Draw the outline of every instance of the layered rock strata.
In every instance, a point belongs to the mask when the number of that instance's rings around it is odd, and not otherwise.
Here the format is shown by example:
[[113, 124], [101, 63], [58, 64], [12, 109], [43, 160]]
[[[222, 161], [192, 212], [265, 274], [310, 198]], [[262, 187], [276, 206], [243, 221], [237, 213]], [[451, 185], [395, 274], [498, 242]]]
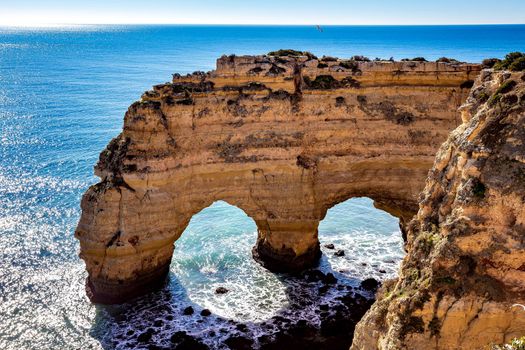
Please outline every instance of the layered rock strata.
[[502, 344], [525, 334], [525, 311], [518, 304], [525, 304], [525, 73], [493, 72], [488, 70], [482, 72], [467, 101], [460, 109], [464, 123], [454, 131], [440, 149], [424, 189], [418, 214], [408, 227], [407, 255], [403, 262], [399, 279], [386, 284], [380, 293], [376, 302], [357, 326], [352, 349], [490, 349], [491, 344]]
[[207, 73], [198, 72], [186, 76], [174, 75], [173, 82], [155, 86], [129, 107], [124, 119], [123, 131], [102, 152], [94, 171], [102, 180], [87, 191], [82, 200], [82, 215], [75, 234], [80, 241], [82, 256], [89, 274], [88, 289], [94, 301], [119, 302], [145, 292], [159, 283], [167, 272], [176, 240], [180, 237], [192, 216], [215, 201], [223, 200], [244, 210], [258, 225], [258, 237], [253, 253], [256, 259], [272, 271], [296, 271], [315, 264], [320, 253], [317, 232], [319, 222], [333, 205], [352, 197], [366, 196], [372, 198], [377, 206], [400, 218], [402, 224], [409, 221], [417, 211], [417, 199], [439, 146], [461, 122], [457, 109], [464, 101], [480, 69], [479, 65], [418, 62], [358, 62], [332, 58], [255, 56], [223, 56], [217, 62], [217, 69]]

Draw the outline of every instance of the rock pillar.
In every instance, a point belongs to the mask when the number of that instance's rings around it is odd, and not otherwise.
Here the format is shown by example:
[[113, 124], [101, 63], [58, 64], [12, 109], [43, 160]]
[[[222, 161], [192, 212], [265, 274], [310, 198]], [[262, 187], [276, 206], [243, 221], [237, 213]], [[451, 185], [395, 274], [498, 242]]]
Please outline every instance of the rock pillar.
[[281, 220], [275, 219], [257, 222], [258, 230], [258, 237], [257, 242], [253, 249], [253, 257], [266, 268], [275, 272], [296, 272], [312, 266], [316, 265], [321, 254], [319, 246], [318, 233], [317, 229], [320, 220]]

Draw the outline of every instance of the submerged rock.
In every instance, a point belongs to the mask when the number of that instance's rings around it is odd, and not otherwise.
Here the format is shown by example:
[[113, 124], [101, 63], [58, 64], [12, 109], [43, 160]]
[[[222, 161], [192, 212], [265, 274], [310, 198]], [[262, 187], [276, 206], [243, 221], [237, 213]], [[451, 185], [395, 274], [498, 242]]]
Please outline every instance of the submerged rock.
[[216, 287], [215, 293], [218, 294], [225, 294], [229, 292], [229, 290], [227, 288], [223, 287], [218, 287], [217, 289]]
[[202, 316], [206, 317], [211, 315], [211, 311], [208, 309], [203, 309], [200, 314]]
[[194, 311], [193, 307], [189, 306], [187, 307], [183, 310], [183, 315], [191, 315], [195, 312]]
[[340, 257], [345, 256], [345, 251], [343, 250], [337, 250], [334, 254], [334, 256]]
[[374, 292], [377, 291], [378, 288], [380, 284], [380, 282], [373, 278], [369, 278], [364, 280], [363, 280], [360, 285], [360, 286], [362, 289]]
[[226, 339], [224, 343], [232, 350], [252, 350], [253, 340], [249, 338], [240, 336], [233, 336]]

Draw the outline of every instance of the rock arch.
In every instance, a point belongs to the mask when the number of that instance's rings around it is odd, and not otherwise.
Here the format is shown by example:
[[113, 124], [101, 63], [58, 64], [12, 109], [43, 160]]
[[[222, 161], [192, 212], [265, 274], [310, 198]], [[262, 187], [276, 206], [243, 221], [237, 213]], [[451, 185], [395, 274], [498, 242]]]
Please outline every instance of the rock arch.
[[162, 281], [169, 268], [174, 242], [181, 234], [193, 215], [217, 200], [223, 200], [244, 210], [258, 225], [258, 239], [253, 256], [271, 270], [280, 271], [298, 270], [313, 264], [319, 255], [317, 227], [327, 210], [335, 204], [351, 197], [364, 196], [374, 199], [375, 205], [407, 222], [417, 211], [417, 195], [421, 191], [438, 147], [461, 121], [456, 111], [469, 93], [465, 87], [479, 72], [479, 65], [417, 62], [360, 62], [339, 60], [322, 62], [314, 57], [224, 56], [218, 60], [216, 71], [185, 76], [174, 75], [173, 82], [156, 86], [131, 105], [125, 116], [123, 131], [101, 154], [95, 171], [102, 181], [88, 189], [82, 200], [82, 215], [75, 234], [81, 244], [80, 256], [85, 260], [88, 273], [88, 291], [93, 300], [112, 303], [122, 301], [153, 288]]

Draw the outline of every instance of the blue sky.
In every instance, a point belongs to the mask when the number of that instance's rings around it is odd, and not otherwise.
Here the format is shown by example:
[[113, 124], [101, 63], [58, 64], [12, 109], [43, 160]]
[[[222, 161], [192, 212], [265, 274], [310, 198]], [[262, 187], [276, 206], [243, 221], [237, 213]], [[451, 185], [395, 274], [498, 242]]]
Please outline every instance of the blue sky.
[[380, 24], [483, 24], [506, 23], [525, 23], [525, 0], [478, 0], [474, 1], [448, 0], [429, 1], [421, 0], [278, 0], [213, 0], [89, 0], [80, 1], [74, 0], [0, 0], [0, 25], [81, 24], [152, 23], [195, 24]]

